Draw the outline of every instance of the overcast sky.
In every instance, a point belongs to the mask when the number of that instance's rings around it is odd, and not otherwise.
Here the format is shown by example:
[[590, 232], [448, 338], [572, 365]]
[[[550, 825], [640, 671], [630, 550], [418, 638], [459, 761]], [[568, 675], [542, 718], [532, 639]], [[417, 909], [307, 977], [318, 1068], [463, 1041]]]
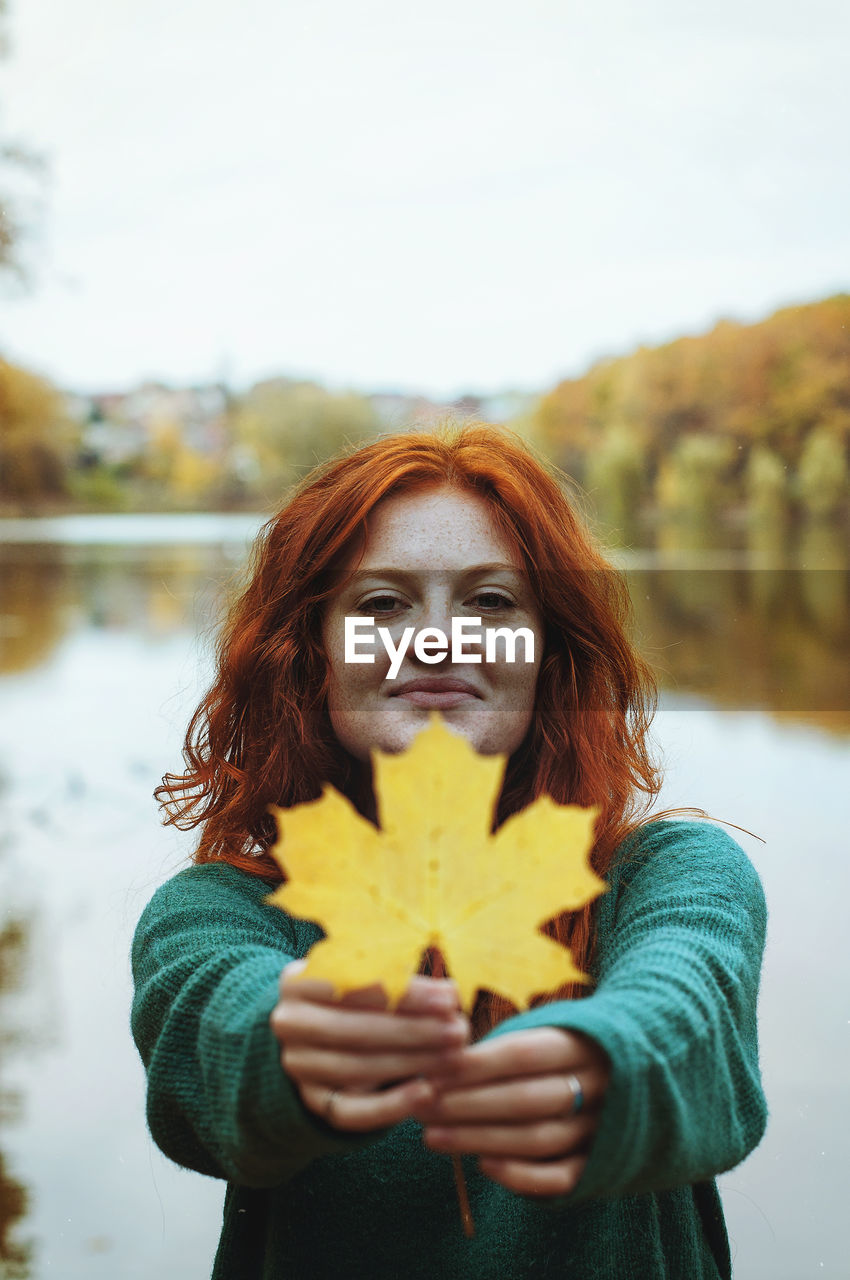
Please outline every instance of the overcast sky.
[[0, 72], [0, 131], [46, 154], [50, 167], [30, 297], [0, 299], [0, 352], [77, 389], [120, 388], [148, 376], [180, 382], [226, 376], [237, 384], [275, 373], [314, 376], [330, 385], [454, 394], [461, 390], [543, 389], [601, 356], [708, 328], [720, 316], [756, 320], [781, 305], [850, 289], [850, 7], [845, 0], [642, 0], [357, 0], [10, 0], [11, 55]]

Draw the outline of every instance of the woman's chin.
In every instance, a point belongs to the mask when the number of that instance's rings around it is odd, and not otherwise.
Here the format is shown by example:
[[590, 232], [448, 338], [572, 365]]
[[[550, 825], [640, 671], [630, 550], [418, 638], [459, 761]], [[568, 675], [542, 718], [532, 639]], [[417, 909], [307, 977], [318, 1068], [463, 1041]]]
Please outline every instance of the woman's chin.
[[[364, 713], [341, 722], [337, 719], [334, 726], [339, 741], [351, 754], [366, 762], [374, 749], [387, 754], [399, 754], [408, 750], [417, 736], [428, 724], [433, 709], [419, 707], [405, 700], [404, 705], [383, 706], [377, 715]], [[440, 709], [438, 713], [448, 729], [466, 739], [477, 752], [484, 755], [510, 754], [520, 742], [528, 726], [516, 724], [513, 716], [507, 725], [494, 718], [485, 704], [477, 700], [450, 708]]]
[[[482, 714], [483, 707], [480, 701], [437, 710], [440, 718], [449, 730], [464, 738], [481, 754], [498, 754], [504, 748], [492, 745], [495, 734], [486, 714]], [[377, 748], [389, 754], [396, 754], [408, 750], [419, 733], [427, 727], [433, 709], [408, 704], [400, 717], [393, 716], [392, 722], [383, 724], [380, 728]]]
[[[390, 716], [382, 717], [377, 725], [373, 747], [387, 754], [399, 754], [409, 749], [420, 732], [427, 727], [433, 709], [418, 707], [414, 704], [405, 703], [404, 708], [393, 708]], [[464, 705], [453, 708], [439, 709], [438, 714], [450, 730], [466, 738], [477, 749], [477, 739], [481, 736], [482, 726], [473, 722], [464, 712], [468, 710]]]

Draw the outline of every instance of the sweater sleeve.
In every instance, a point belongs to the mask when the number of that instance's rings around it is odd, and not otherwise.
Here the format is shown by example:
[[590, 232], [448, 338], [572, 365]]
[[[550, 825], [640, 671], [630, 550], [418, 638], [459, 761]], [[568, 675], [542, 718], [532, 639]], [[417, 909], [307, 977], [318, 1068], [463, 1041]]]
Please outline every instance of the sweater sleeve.
[[351, 1137], [334, 1131], [306, 1108], [280, 1064], [279, 1047], [268, 1021], [278, 996], [278, 979], [283, 965], [305, 952], [292, 920], [263, 902], [269, 887], [260, 879], [225, 865], [208, 865], [181, 872], [157, 891], [139, 921], [133, 943], [132, 960], [135, 990], [131, 1019], [133, 1034], [147, 1071], [147, 1117], [152, 1136], [162, 1151], [180, 1165], [254, 1187], [273, 1186], [287, 1179], [315, 1157], [360, 1146], [377, 1135]]
[[593, 1197], [653, 1192], [706, 1180], [737, 1165], [761, 1140], [767, 1115], [758, 1066], [756, 1004], [766, 924], [765, 900], [759, 878], [740, 846], [720, 829], [707, 823], [659, 822], [644, 827], [619, 865], [600, 915], [594, 992], [581, 1000], [553, 1002], [501, 1023], [493, 1035], [535, 1026], [556, 1026], [589, 1034], [605, 1049], [611, 1061], [611, 1074], [598, 1129], [580, 1182], [568, 1199], [569, 1204]]

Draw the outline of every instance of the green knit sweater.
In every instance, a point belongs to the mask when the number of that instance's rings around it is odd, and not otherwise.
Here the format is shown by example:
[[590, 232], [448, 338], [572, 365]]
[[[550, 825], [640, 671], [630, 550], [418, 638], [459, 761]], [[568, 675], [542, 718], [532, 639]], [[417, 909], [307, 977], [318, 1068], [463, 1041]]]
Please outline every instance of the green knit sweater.
[[425, 1149], [415, 1120], [365, 1136], [336, 1133], [305, 1108], [280, 1065], [278, 1047], [269, 1026], [280, 970], [289, 959], [302, 956], [322, 932], [264, 903], [268, 883], [221, 863], [186, 869], [159, 889], [141, 917], [132, 950], [136, 990], [131, 1025], [148, 1074], [148, 1120], [156, 1143], [178, 1164], [228, 1180], [223, 1229], [213, 1275], [222, 1280], [455, 1280], [522, 1280], [526, 1277], [569, 1277], [575, 1280], [714, 1280], [731, 1275], [727, 1237], [713, 1176], [738, 1164], [762, 1137], [767, 1114], [757, 1064], [756, 1001], [767, 911], [759, 879], [737, 842], [709, 823], [663, 821], [647, 825], [620, 848], [598, 909], [593, 993], [577, 1001], [557, 1001], [502, 1022], [490, 1035], [544, 1025], [582, 1030], [604, 1046], [614, 1064], [599, 1126], [583, 1176], [573, 1194], [555, 1201], [518, 1197], [480, 1174], [474, 1158], [463, 1158], [477, 1234], [470, 1240], [462, 1233], [450, 1157]]

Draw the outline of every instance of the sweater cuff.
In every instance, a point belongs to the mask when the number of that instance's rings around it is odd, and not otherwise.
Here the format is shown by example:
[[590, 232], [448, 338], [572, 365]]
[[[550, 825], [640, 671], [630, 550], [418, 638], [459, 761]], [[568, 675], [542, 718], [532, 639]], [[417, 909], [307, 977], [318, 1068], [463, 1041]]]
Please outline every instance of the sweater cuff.
[[638, 1067], [633, 1044], [623, 1032], [622, 1006], [610, 1007], [603, 993], [597, 993], [590, 999], [556, 1001], [515, 1016], [499, 1024], [486, 1038], [523, 1030], [551, 1027], [583, 1033], [595, 1040], [607, 1052], [611, 1070], [608, 1086], [600, 1110], [599, 1124], [591, 1145], [586, 1164], [578, 1183], [568, 1196], [552, 1198], [551, 1205], [573, 1204], [595, 1197], [614, 1197], [625, 1193], [632, 1171], [629, 1156], [640, 1149], [639, 1122], [627, 1100], [635, 1088], [635, 1072]]
[[296, 1086], [280, 1064], [280, 1045], [271, 1028], [269, 1018], [278, 998], [278, 985], [275, 979], [260, 994], [254, 1028], [255, 1043], [251, 1046], [250, 1055], [257, 1068], [250, 1073], [251, 1097], [243, 1099], [246, 1129], [249, 1135], [248, 1158], [243, 1154], [240, 1164], [240, 1180], [254, 1186], [271, 1186], [286, 1181], [315, 1158], [329, 1154], [343, 1153], [367, 1146], [385, 1135], [386, 1129], [349, 1133], [334, 1128], [305, 1105]]

